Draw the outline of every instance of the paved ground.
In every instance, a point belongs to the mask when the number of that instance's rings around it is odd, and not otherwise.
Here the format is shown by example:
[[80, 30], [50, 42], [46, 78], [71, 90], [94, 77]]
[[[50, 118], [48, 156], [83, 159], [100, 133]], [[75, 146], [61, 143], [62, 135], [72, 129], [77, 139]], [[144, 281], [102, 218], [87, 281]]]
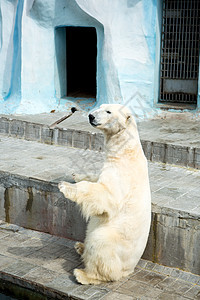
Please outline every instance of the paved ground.
[[177, 114], [169, 113], [164, 117], [151, 120], [143, 121], [138, 123], [138, 127], [140, 134], [142, 140], [149, 140], [160, 143], [177, 145], [195, 147], [200, 148], [200, 141], [199, 137], [200, 133], [200, 122], [199, 118], [192, 118], [185, 114]]
[[118, 282], [103, 284], [96, 286], [83, 286], [77, 283], [73, 276], [73, 269], [76, 267], [81, 268], [81, 260], [73, 248], [74, 242], [69, 240], [30, 230], [24, 229], [15, 225], [11, 225], [7, 223], [0, 222], [0, 279], [5, 279], [10, 282], [17, 283], [21, 286], [39, 292], [41, 292], [53, 299], [55, 296], [58, 299], [69, 296], [73, 299], [88, 299], [95, 300], [99, 299], [112, 300], [121, 299], [125, 300], [138, 299], [158, 299], [167, 300], [200, 299], [200, 276], [195, 275], [172, 268], [166, 267], [143, 260], [140, 261], [134, 272], [128, 277]]
[[[82, 286], [76, 283], [72, 275], [72, 271], [76, 266], [81, 267], [81, 261], [73, 249], [74, 242], [68, 240], [2, 223], [0, 227], [0, 278], [8, 280], [26, 287], [33, 288], [37, 291], [42, 292], [51, 297], [60, 297], [70, 295], [71, 299], [144, 299], [200, 299], [200, 282], [199, 276], [176, 269], [164, 267], [141, 259], [135, 273], [120, 282], [107, 284], [96, 287], [90, 286]], [[0, 136], [0, 173], [7, 172], [21, 176], [56, 183], [62, 179], [73, 180], [72, 172], [90, 174], [97, 173], [103, 162], [104, 153], [100, 152], [38, 143], [10, 137]], [[152, 194], [152, 210], [157, 213], [161, 212], [166, 215], [175, 216], [177, 221], [183, 221], [187, 233], [191, 228], [191, 220], [199, 221], [200, 211], [200, 171], [193, 169], [158, 163], [149, 162], [149, 171]], [[180, 227], [181, 222], [177, 222], [177, 228]], [[199, 229], [195, 226], [195, 232]]]
[[[7, 172], [41, 180], [53, 182], [58, 182], [62, 179], [73, 180], [72, 173], [83, 174], [93, 174], [98, 172], [102, 165], [104, 156], [103, 152], [94, 151], [50, 145], [8, 137], [0, 136], [0, 171]], [[152, 202], [156, 210], [162, 209], [172, 209], [178, 211], [186, 212], [192, 216], [198, 217], [200, 213], [200, 203], [199, 199], [200, 191], [200, 170], [191, 169], [159, 163], [153, 163], [149, 162], [149, 171], [152, 195]]]
[[[168, 112], [161, 115], [161, 116], [152, 120], [141, 121], [140, 119], [138, 122], [138, 127], [140, 134], [141, 139], [161, 143], [167, 143], [177, 145], [195, 147], [200, 148], [200, 141], [199, 137], [200, 131], [200, 126], [199, 117], [189, 113], [178, 113]], [[56, 126], [59, 128], [66, 128], [76, 130], [80, 130], [95, 133], [100, 132], [91, 126], [88, 122], [88, 113], [83, 111], [79, 111], [74, 113], [71, 117], [67, 119], [58, 125]], [[67, 112], [46, 113], [34, 115], [9, 115], [10, 118], [49, 126], [61, 117], [70, 113], [70, 110], [66, 111]], [[7, 118], [8, 116], [4, 116]]]
[[[200, 143], [199, 139], [200, 127], [200, 122], [189, 114], [183, 113], [184, 114], [167, 113], [167, 114], [155, 119], [143, 121], [138, 123], [138, 127], [144, 152], [149, 161], [168, 163], [200, 169]], [[97, 150], [100, 151], [104, 148], [103, 135], [101, 132], [89, 125], [88, 121], [88, 117], [86, 112], [79, 111], [74, 113], [71, 117], [66, 120], [53, 129], [48, 127], [62, 116], [70, 112], [60, 113], [16, 116], [0, 116], [0, 133], [8, 136], [50, 144], [68, 146], [83, 149]]]

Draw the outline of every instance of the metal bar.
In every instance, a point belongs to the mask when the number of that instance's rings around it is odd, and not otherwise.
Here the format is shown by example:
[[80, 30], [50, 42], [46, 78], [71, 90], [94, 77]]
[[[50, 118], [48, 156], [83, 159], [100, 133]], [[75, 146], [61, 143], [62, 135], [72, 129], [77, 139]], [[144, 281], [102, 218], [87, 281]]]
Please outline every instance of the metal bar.
[[169, 35], [170, 47], [171, 45], [170, 49], [169, 54], [170, 52], [170, 56], [171, 60], [170, 58], [169, 71], [169, 78], [173, 78], [173, 72], [172, 74], [173, 66], [173, 37], [174, 29], [173, 31], [174, 27], [174, 21], [173, 23], [174, 18], [172, 17], [174, 12], [173, 9], [172, 1], [169, 1], [170, 5], [170, 14], [169, 31]]
[[200, 6], [199, 2], [197, 2], [198, 6], [197, 4], [198, 9], [197, 12], [198, 10], [197, 21], [196, 30], [198, 30], [197, 37], [198, 48], [197, 57], [197, 73], [196, 77], [198, 78], [199, 74], [199, 55], [200, 39], [200, 28], [199, 30], [200, 26]]
[[[166, 47], [165, 43], [166, 25], [166, 4], [164, 0], [163, 2], [163, 12], [162, 27], [161, 46], [161, 59], [162, 63], [161, 68], [161, 74], [162, 78], [165, 77], [165, 67], [166, 59], [164, 55], [163, 56], [163, 52]], [[163, 81], [161, 78], [160, 83], [160, 99], [164, 100], [163, 99]]]
[[196, 44], [195, 39], [196, 41], [195, 26], [196, 20], [195, 16], [196, 12], [195, 13], [196, 8], [195, 6], [195, 2], [194, 0], [193, 7], [193, 14], [191, 14], [191, 26], [192, 30], [191, 37], [191, 45], [192, 45], [190, 61], [190, 78], [195, 78], [195, 49]]
[[183, 16], [183, 20], [182, 29], [182, 33], [181, 48], [181, 58], [180, 73], [180, 78], [184, 77], [183, 76], [182, 73], [183, 61], [183, 57], [184, 41], [184, 31], [185, 21], [184, 23], [185, 19], [185, 11], [183, 7], [182, 6]]
[[[189, 36], [188, 34], [189, 45], [187, 46], [191, 45], [191, 48], [189, 50], [190, 55], [188, 55], [187, 65], [188, 63], [187, 72], [187, 78], [191, 78], [190, 79], [192, 78], [191, 74], [192, 76], [192, 65], [191, 61], [193, 50], [193, 34], [191, 34], [193, 31], [193, 27], [192, 20], [194, 20], [194, 18], [192, 18], [192, 4], [189, 10]], [[191, 5], [193, 1], [191, 0]], [[193, 8], [194, 10], [194, 7]]]
[[200, 8], [199, 1], [197, 1], [196, 14], [197, 12], [196, 21], [196, 33], [194, 29], [195, 35], [196, 48], [195, 46], [196, 50], [197, 49], [195, 52], [194, 64], [196, 65], [195, 76], [196, 80], [197, 79], [199, 74], [198, 75], [199, 71], [199, 53], [200, 37]]
[[[180, 42], [180, 27], [182, 26], [178, 26], [178, 21], [176, 23], [176, 42], [177, 52], [176, 63], [175, 78], [179, 78], [179, 58]], [[179, 14], [180, 12], [179, 18], [176, 19], [179, 20], [180, 23], [181, 21], [181, 12], [179, 9]]]
[[187, 26], [188, 28], [187, 19], [188, 19], [187, 16], [187, 11], [185, 3], [186, 4], [185, 2], [189, 2], [187, 1], [188, 0], [184, 1], [184, 9], [186, 17], [185, 19], [184, 34], [185, 38], [184, 39], [184, 57], [183, 72], [183, 77], [185, 80], [186, 76], [185, 78], [186, 70], [186, 60], [187, 50], [186, 52], [187, 46], [187, 42], [186, 38], [187, 34]]
[[[199, 26], [200, 9], [199, 0], [163, 0], [163, 17], [161, 43], [161, 62], [160, 95], [160, 101], [165, 102], [194, 103], [197, 101], [197, 95], [192, 92], [196, 90], [195, 85], [197, 81], [199, 69], [199, 39], [200, 35]], [[166, 90], [168, 80], [173, 80], [174, 78], [173, 89], [171, 90]], [[184, 93], [180, 88], [184, 83], [179, 80], [189, 80], [186, 85], [184, 85]]]
[[[168, 37], [168, 44], [167, 42], [168, 48], [168, 54], [167, 69], [167, 78], [171, 78], [170, 77], [169, 71], [170, 73], [169, 68], [169, 62], [170, 58], [169, 43], [170, 43], [169, 40], [169, 30], [170, 32], [169, 27], [169, 23], [170, 23], [169, 21], [166, 26], [167, 30], [168, 28], [166, 36]], [[168, 17], [170, 17], [167, 19], [166, 17], [166, 23], [167, 21], [169, 19], [171, 21], [171, 17], [169, 13], [170, 12], [169, 7], [169, 2], [167, 6], [168, 6]], [[167, 1], [166, 2], [167, 4]]]

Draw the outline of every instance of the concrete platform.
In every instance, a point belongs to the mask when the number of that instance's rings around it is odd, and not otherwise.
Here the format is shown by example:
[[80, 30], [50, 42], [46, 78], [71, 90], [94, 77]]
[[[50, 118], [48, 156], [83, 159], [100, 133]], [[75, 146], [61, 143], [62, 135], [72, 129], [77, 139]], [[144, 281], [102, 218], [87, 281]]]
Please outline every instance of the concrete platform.
[[[186, 113], [178, 114], [169, 112], [156, 119], [138, 122], [138, 127], [144, 151], [148, 160], [185, 166], [200, 169], [200, 125], [199, 118], [194, 118], [194, 116]], [[57, 126], [54, 130], [49, 128], [52, 123], [63, 116], [69, 113], [69, 110], [66, 114], [62, 112], [36, 115], [13, 115], [9, 116], [3, 115], [0, 118], [0, 134], [51, 144], [63, 145], [82, 149], [99, 150], [103, 150], [103, 137], [100, 132], [88, 124], [87, 113], [82, 111], [77, 112], [72, 116]]]
[[0, 289], [10, 290], [22, 300], [28, 295], [36, 296], [40, 295], [40, 299], [62, 299], [115, 300], [154, 299], [167, 300], [172, 299], [176, 300], [196, 299], [200, 299], [200, 276], [195, 275], [188, 272], [184, 272], [178, 269], [166, 267], [141, 259], [136, 268], [134, 273], [127, 277], [117, 282], [103, 284], [96, 286], [88, 285], [84, 286], [77, 283], [73, 275], [73, 269], [82, 267], [80, 259], [73, 248], [74, 242], [67, 239], [57, 237], [47, 234], [25, 229], [15, 225], [1, 222], [0, 227]]
[[[57, 188], [57, 183], [61, 180], [73, 181], [72, 173], [85, 174], [97, 174], [103, 162], [103, 152], [49, 145], [10, 137], [0, 136], [0, 219], [10, 223], [33, 229], [76, 240], [83, 240], [85, 233], [85, 222], [82, 218], [76, 205], [70, 201], [66, 200]], [[200, 233], [200, 171], [166, 164], [149, 162], [149, 171], [152, 194], [152, 225], [147, 247], [143, 257], [154, 262], [173, 267], [177, 267], [200, 275], [199, 247]]]

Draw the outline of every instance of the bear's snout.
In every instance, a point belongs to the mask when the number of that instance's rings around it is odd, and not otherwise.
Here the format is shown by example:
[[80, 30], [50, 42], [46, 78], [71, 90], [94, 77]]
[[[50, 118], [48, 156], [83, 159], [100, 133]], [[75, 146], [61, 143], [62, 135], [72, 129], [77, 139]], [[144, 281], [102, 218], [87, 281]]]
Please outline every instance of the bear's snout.
[[91, 114], [89, 114], [89, 120], [91, 124], [94, 120], [96, 118]]

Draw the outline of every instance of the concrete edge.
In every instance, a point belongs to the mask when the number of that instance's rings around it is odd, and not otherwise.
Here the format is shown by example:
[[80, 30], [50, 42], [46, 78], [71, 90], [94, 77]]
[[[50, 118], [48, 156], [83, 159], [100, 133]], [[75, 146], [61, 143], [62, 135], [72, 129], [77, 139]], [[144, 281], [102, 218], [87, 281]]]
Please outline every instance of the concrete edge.
[[0, 170], [0, 183], [6, 188], [8, 188], [14, 186], [19, 187], [17, 188], [24, 187], [34, 187], [37, 189], [42, 189], [42, 191], [55, 192], [59, 192], [58, 185], [57, 187], [57, 182], [53, 182], [49, 181], [49, 182], [44, 180], [38, 179], [32, 177], [28, 177], [3, 171]]
[[152, 212], [156, 214], [161, 214], [166, 215], [171, 217], [175, 217], [179, 219], [185, 219], [189, 220], [191, 219], [195, 220], [200, 221], [200, 215], [195, 213], [195, 210], [193, 213], [186, 211], [181, 210], [173, 208], [171, 208], [152, 203]]
[[[88, 295], [87, 299], [99, 299], [103, 299], [114, 292], [115, 288], [113, 289], [111, 282], [111, 288], [109, 288], [109, 282], [98, 286], [84, 286], [79, 284], [75, 281], [73, 276], [68, 272], [64, 273], [65, 281], [70, 284], [68, 289], [66, 285], [65, 291], [59, 289], [59, 284], [56, 289], [56, 285], [51, 283], [54, 283], [55, 278], [60, 276], [60, 275], [55, 272], [55, 277], [46, 283], [40, 283], [35, 278], [35, 281], [26, 279], [26, 274], [34, 270], [35, 266], [31, 266], [34, 268], [27, 268], [27, 273], [24, 271], [25, 275], [21, 276], [10, 273], [0, 269], [0, 283], [5, 282], [9, 291], [10, 286], [15, 290], [22, 289], [22, 293], [29, 296], [32, 291], [34, 296], [40, 295], [40, 299], [43, 299], [42, 296], [46, 297], [50, 297], [50, 299], [86, 299], [80, 295], [87, 289], [94, 292]], [[190, 272], [183, 271], [178, 269], [174, 267], [170, 267], [154, 263], [150, 261], [144, 259], [140, 259], [137, 266], [138, 271], [136, 273], [141, 270], [152, 272], [152, 271], [156, 273], [171, 277], [172, 278], [181, 280], [183, 282], [190, 283], [194, 286], [200, 284], [200, 277]], [[133, 275], [130, 275], [118, 284], [121, 285], [129, 279]], [[6, 266], [9, 266], [13, 261], [12, 257], [10, 263]], [[20, 232], [20, 228], [18, 225], [18, 231]], [[13, 284], [16, 287], [12, 287]], [[9, 225], [12, 227], [12, 224]]]
[[[63, 299], [63, 297], [67, 297], [64, 299], [71, 299], [67, 296], [71, 296], [63, 292], [62, 293], [59, 291], [58, 290], [46, 287], [43, 285], [39, 283], [32, 281], [27, 280], [18, 276], [3, 272], [4, 271], [0, 271], [0, 282], [1, 280], [4, 281], [7, 285], [9, 284], [17, 286], [16, 289], [22, 288], [25, 295], [30, 295], [31, 292], [34, 292], [35, 296], [38, 294], [43, 296], [59, 299]], [[10, 288], [12, 287], [8, 287], [8, 289]]]
[[[50, 129], [49, 126], [42, 124], [19, 120], [20, 119], [7, 118], [4, 116], [0, 118], [0, 134], [12, 137], [54, 145], [58, 145], [82, 149], [87, 149], [97, 151], [104, 151], [104, 136], [100, 133], [95, 133], [88, 131], [72, 129], [68, 129], [57, 127]], [[148, 140], [141, 140], [142, 146], [145, 154], [148, 160], [154, 162], [160, 162], [184, 166], [193, 168], [200, 169], [200, 148], [171, 144], [161, 143]]]
[[[60, 236], [75, 240], [84, 240], [86, 221], [82, 219], [79, 209], [76, 204], [64, 198], [62, 194], [58, 191], [57, 183], [39, 180], [34, 179], [1, 171], [0, 172], [0, 179], [2, 195], [2, 199], [4, 199], [4, 207], [5, 211], [3, 215], [2, 220], [27, 228]], [[152, 202], [152, 217], [151, 228], [146, 250], [143, 257], [148, 260], [171, 267], [179, 268], [199, 275], [200, 265], [199, 259], [200, 215], [187, 211], [166, 207]], [[12, 205], [16, 195], [20, 196], [22, 205], [18, 208]], [[55, 211], [57, 217], [52, 220], [51, 216], [55, 215]], [[20, 214], [20, 218], [14, 218]], [[43, 210], [40, 209], [42, 204]]]
[[[32, 177], [28, 177], [8, 172], [2, 171], [0, 169], [0, 183], [6, 188], [13, 187], [13, 186], [25, 188], [29, 187], [33, 188], [33, 187], [39, 190], [57, 193], [60, 193], [58, 187], [58, 182], [56, 181], [50, 181], [39, 179]], [[195, 212], [193, 213], [186, 211], [158, 205], [160, 204], [154, 203], [152, 201], [152, 213], [157, 213], [166, 215], [179, 218], [191, 219], [200, 220], [200, 215], [196, 214]], [[71, 183], [75, 183], [73, 182], [71, 181]]]
[[159, 162], [172, 164], [177, 165], [184, 166], [197, 169], [200, 169], [200, 148], [198, 148], [173, 144], [160, 143], [152, 141], [142, 140], [141, 139], [142, 146], [145, 154], [148, 160], [154, 162]]
[[6, 118], [7, 117], [0, 117], [0, 134], [12, 137], [19, 138], [32, 141], [35, 141], [52, 145], [58, 145], [72, 147], [82, 149], [88, 149], [98, 151], [102, 151], [103, 149], [104, 141], [103, 134], [93, 133], [88, 131], [62, 128], [56, 126], [54, 129], [50, 129], [50, 127], [44, 124], [34, 123], [22, 120]]

